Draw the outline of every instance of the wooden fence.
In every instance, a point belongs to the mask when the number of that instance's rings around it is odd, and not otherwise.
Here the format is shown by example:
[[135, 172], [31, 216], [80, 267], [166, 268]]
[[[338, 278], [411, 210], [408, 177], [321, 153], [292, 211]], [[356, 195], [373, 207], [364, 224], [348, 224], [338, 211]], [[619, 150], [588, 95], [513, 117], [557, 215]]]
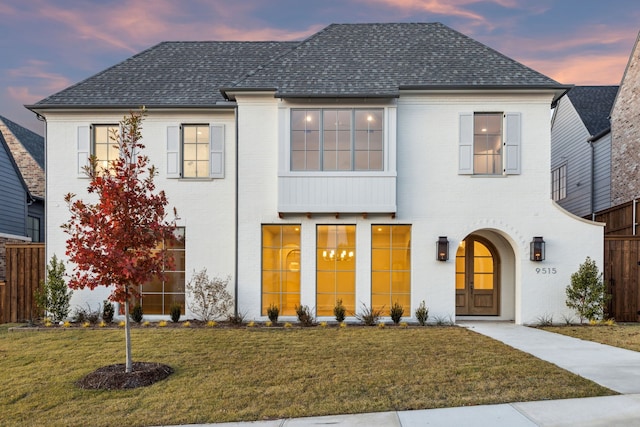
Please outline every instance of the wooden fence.
[[620, 322], [636, 322], [640, 320], [639, 312], [640, 308], [640, 236], [607, 236], [604, 243], [604, 279], [611, 297], [608, 307], [608, 315]]
[[637, 200], [635, 200], [601, 211], [595, 214], [595, 221], [606, 223], [605, 232], [605, 236], [632, 236], [637, 235], [637, 231], [638, 219], [640, 215], [638, 211], [640, 207]]
[[38, 288], [40, 283], [45, 277], [45, 246], [41, 243], [34, 244], [6, 244], [6, 282], [0, 282], [0, 323], [18, 322], [38, 318], [39, 314], [34, 298], [35, 292]]

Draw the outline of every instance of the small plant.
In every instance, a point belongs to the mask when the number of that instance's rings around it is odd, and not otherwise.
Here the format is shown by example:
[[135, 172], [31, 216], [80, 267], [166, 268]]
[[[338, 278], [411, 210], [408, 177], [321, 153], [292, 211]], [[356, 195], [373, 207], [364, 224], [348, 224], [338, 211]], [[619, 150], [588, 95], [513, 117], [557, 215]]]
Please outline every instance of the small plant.
[[399, 326], [404, 329], [406, 329], [408, 327], [408, 323], [406, 322], [400, 322]]
[[363, 302], [362, 306], [362, 310], [360, 313], [356, 314], [356, 318], [366, 326], [374, 326], [378, 321], [382, 315], [383, 308], [378, 309], [371, 307], [367, 307]]
[[296, 313], [299, 323], [305, 326], [312, 326], [314, 323], [314, 319], [308, 306], [304, 305], [299, 305], [301, 306], [296, 306]]
[[174, 302], [170, 307], [170, 317], [173, 323], [178, 323], [181, 315], [182, 307], [180, 303]]
[[570, 308], [574, 309], [578, 315], [581, 324], [585, 319], [589, 321], [596, 319], [602, 319], [604, 315], [605, 306], [611, 296], [607, 294], [602, 277], [595, 262], [588, 256], [584, 263], [580, 265], [578, 271], [571, 275], [571, 284], [566, 287], [566, 305]]
[[142, 326], [147, 327], [151, 326], [150, 325], [150, 322], [148, 321], [144, 321], [142, 324]]
[[189, 321], [186, 321], [182, 323], [182, 326], [186, 328], [190, 327], [191, 325]]
[[134, 306], [131, 312], [131, 319], [135, 322], [139, 324], [142, 322], [143, 316], [143, 310], [141, 305], [138, 301]]
[[277, 322], [279, 315], [279, 307], [273, 304], [269, 304], [271, 305], [267, 308], [267, 315], [269, 319], [272, 323], [277, 324]]
[[249, 323], [248, 321], [247, 327], [251, 328], [255, 327], [255, 323], [254, 321], [250, 321]]
[[270, 321], [266, 321], [268, 322], [265, 322], [265, 326], [268, 327], [270, 327], [274, 324]]
[[51, 327], [52, 325], [52, 323], [50, 319], [48, 318], [46, 318], [44, 324], [45, 327]]
[[213, 327], [217, 326], [217, 322], [212, 320], [211, 320], [207, 322], [207, 327]]
[[325, 321], [321, 322], [320, 323], [320, 327], [322, 328], [326, 328], [327, 326], [327, 322]]
[[71, 326], [71, 322], [69, 321], [64, 321], [63, 323], [63, 327], [66, 328], [72, 327]]
[[233, 299], [227, 288], [230, 279], [229, 275], [225, 278], [215, 277], [210, 280], [206, 268], [196, 273], [195, 270], [191, 279], [186, 286], [186, 290], [189, 295], [189, 309], [202, 321], [207, 321], [226, 316], [230, 316], [230, 311], [233, 305]]
[[107, 324], [103, 319], [98, 325], [99, 327], [103, 328], [107, 326]]
[[86, 321], [81, 325], [85, 328], [87, 328], [91, 326], [91, 323], [88, 321]]
[[454, 323], [450, 316], [448, 317], [441, 315], [439, 316], [434, 316], [435, 324], [438, 326], [450, 326], [454, 324]]
[[378, 327], [379, 329], [383, 329], [385, 328], [385, 324], [384, 322], [380, 322], [379, 324], [378, 322]]
[[347, 325], [344, 321], [340, 323], [339, 326], [342, 330], [343, 329], [347, 327]]
[[563, 314], [562, 317], [562, 319], [566, 326], [569, 326], [573, 324], [574, 320], [575, 319], [571, 316], [568, 316]]
[[246, 313], [242, 313], [238, 312], [237, 314], [233, 314], [228, 316], [228, 319], [229, 323], [235, 326], [241, 326], [245, 323]]
[[124, 320], [123, 320], [119, 322], [118, 326], [121, 327], [125, 327], [125, 323], [126, 324]]
[[346, 310], [342, 302], [342, 299], [338, 299], [334, 308], [333, 311], [336, 320], [339, 324], [345, 320]]
[[284, 325], [285, 328], [292, 328], [292, 324], [290, 322], [286, 322]]
[[158, 327], [165, 327], [167, 326], [167, 322], [163, 320], [162, 320], [158, 323]]
[[545, 313], [546, 314], [541, 315], [537, 317], [537, 322], [538, 326], [543, 327], [553, 326], [553, 316]]
[[101, 310], [99, 306], [96, 310], [92, 309], [90, 305], [87, 302], [87, 308], [77, 307], [74, 313], [73, 317], [73, 321], [79, 323], [89, 322], [91, 324], [97, 324], [100, 317]]
[[46, 279], [35, 293], [35, 300], [38, 307], [45, 312], [45, 315], [51, 316], [53, 321], [57, 322], [61, 321], [67, 317], [70, 309], [70, 300], [73, 292], [70, 291], [64, 279], [65, 271], [65, 267], [63, 262], [58, 260], [56, 255], [53, 256], [46, 268]]
[[415, 311], [415, 316], [418, 322], [421, 326], [425, 326], [427, 322], [429, 310], [426, 306], [425, 301], [423, 300]]
[[112, 322], [115, 313], [115, 309], [113, 304], [112, 302], [108, 300], [103, 300], [102, 320], [108, 324]]
[[404, 309], [402, 305], [397, 302], [394, 302], [390, 310], [390, 316], [393, 322], [393, 323], [397, 325], [400, 321], [404, 313]]

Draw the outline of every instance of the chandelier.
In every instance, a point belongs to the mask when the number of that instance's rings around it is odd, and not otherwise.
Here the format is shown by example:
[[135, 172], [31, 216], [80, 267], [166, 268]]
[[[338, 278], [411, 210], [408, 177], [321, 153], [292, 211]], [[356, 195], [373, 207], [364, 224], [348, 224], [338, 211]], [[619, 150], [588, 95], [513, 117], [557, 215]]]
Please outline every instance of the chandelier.
[[354, 256], [354, 251], [349, 251], [343, 250], [338, 253], [333, 249], [328, 251], [324, 249], [322, 256], [325, 261], [351, 261]]

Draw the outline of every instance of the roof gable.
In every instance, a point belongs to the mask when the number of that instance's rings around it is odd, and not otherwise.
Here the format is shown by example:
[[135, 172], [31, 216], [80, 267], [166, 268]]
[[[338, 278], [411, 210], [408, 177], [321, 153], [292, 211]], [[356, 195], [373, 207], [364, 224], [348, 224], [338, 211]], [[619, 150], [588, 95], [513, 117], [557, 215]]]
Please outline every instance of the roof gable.
[[45, 158], [44, 149], [44, 138], [41, 136], [0, 115], [0, 119], [14, 136], [17, 140], [27, 151], [42, 169], [44, 169]]
[[580, 117], [590, 135], [596, 135], [610, 127], [610, 121], [609, 119], [612, 107], [618, 91], [618, 86], [575, 86], [569, 91], [567, 95]]
[[333, 24], [312, 36], [278, 58], [261, 67], [228, 90], [237, 89], [274, 88], [277, 96], [397, 96], [401, 88], [513, 87], [541, 87], [558, 89], [563, 85], [440, 23], [397, 23], [393, 24]]

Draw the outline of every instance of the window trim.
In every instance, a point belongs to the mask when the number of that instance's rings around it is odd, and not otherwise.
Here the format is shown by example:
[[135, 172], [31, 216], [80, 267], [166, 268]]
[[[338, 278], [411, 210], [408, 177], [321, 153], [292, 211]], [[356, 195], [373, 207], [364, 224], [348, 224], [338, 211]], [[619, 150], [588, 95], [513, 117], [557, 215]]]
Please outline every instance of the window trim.
[[[551, 172], [551, 197], [553, 201], [557, 202], [563, 200], [567, 198], [567, 183], [568, 179], [567, 172], [567, 161], [554, 168]], [[557, 173], [557, 181], [554, 176]], [[556, 183], [558, 184], [556, 189]], [[564, 174], [562, 173], [564, 170]], [[562, 185], [564, 182], [564, 186]]]
[[[166, 177], [173, 179], [182, 179], [190, 181], [221, 179], [225, 176], [225, 125], [221, 123], [203, 122], [188, 122], [177, 125], [166, 126]], [[183, 157], [184, 147], [184, 126], [209, 126], [209, 174], [201, 177], [184, 177], [184, 170]]]

